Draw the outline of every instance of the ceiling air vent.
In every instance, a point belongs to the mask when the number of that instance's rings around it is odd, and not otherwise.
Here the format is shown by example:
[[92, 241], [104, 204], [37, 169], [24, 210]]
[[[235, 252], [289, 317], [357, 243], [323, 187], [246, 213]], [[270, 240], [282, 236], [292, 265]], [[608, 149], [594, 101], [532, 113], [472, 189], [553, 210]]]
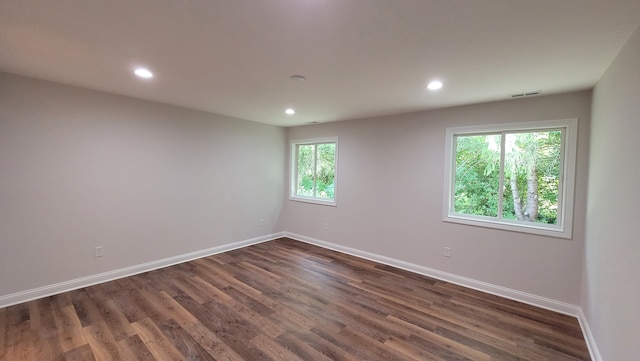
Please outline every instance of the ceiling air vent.
[[540, 91], [534, 91], [530, 92], [519, 93], [515, 94], [511, 94], [511, 97], [514, 98], [525, 97], [538, 95], [542, 92]]

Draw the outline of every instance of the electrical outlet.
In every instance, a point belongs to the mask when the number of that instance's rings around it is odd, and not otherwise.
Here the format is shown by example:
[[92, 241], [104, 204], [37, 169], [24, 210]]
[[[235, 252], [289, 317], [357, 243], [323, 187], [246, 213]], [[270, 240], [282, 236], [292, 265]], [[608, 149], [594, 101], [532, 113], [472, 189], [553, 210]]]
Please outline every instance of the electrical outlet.
[[96, 246], [94, 250], [94, 258], [102, 257], [104, 254], [104, 247], [102, 246]]
[[323, 231], [327, 231], [328, 229], [328, 223], [324, 222], [326, 223], [323, 223]]
[[259, 220], [259, 226], [262, 227], [264, 226], [264, 219], [262, 218], [260, 219]]
[[443, 251], [443, 255], [446, 257], [451, 257], [451, 248], [449, 247], [444, 247]]

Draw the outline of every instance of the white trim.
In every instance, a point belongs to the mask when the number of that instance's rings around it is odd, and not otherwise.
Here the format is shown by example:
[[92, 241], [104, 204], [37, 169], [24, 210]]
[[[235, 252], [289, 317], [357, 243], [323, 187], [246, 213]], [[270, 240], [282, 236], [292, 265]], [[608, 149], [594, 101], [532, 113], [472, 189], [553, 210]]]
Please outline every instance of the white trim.
[[0, 308], [1, 308], [61, 293], [118, 279], [185, 262], [257, 244], [283, 237], [286, 232], [279, 232], [272, 234], [266, 235], [222, 245], [206, 249], [136, 265], [79, 278], [45, 286], [1, 296], [0, 297]]
[[392, 258], [332, 243], [289, 232], [285, 232], [284, 236], [296, 240], [358, 257], [391, 266], [422, 275], [455, 284], [487, 293], [514, 300], [538, 307], [568, 315], [578, 317], [580, 309], [578, 306], [536, 295], [481, 281], [457, 275], [427, 267]]
[[297, 202], [314, 204], [335, 207], [337, 207], [337, 203], [335, 201], [335, 192], [333, 200], [324, 200], [320, 198], [306, 197], [301, 196], [289, 195], [289, 201]]
[[293, 239], [324, 248], [348, 254], [391, 266], [422, 275], [451, 283], [524, 303], [571, 316], [576, 317], [579, 323], [592, 360], [597, 361], [603, 361], [585, 315], [579, 306], [504, 287], [422, 266], [365, 251], [328, 242], [289, 232], [284, 232], [284, 236]]
[[[451, 127], [446, 129], [444, 169], [443, 221], [448, 222], [497, 229], [569, 239], [572, 239], [573, 212], [578, 128], [578, 118], [553, 120], [478, 126]], [[540, 224], [534, 224], [530, 225], [519, 221], [511, 221], [498, 218], [469, 215], [453, 212], [453, 195], [455, 178], [453, 165], [454, 161], [455, 147], [453, 140], [455, 135], [470, 135], [486, 133], [528, 130], [535, 131], [549, 129], [563, 129], [564, 133], [562, 163], [561, 184], [559, 198], [559, 226], [548, 226]], [[505, 164], [501, 163], [501, 167]]]
[[577, 316], [590, 354], [592, 361], [604, 361], [597, 347], [595, 340], [588, 322], [581, 308], [580, 308]]

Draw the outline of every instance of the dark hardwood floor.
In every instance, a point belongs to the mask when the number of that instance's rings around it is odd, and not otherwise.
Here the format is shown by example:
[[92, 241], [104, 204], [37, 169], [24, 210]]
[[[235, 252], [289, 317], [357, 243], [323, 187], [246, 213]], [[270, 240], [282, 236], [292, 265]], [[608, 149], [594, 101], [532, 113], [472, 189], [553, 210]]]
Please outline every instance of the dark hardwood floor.
[[589, 360], [588, 351], [578, 323], [574, 318], [346, 255], [287, 239], [280, 239], [170, 267], [5, 308], [0, 309], [0, 360], [83, 360], [472, 360]]

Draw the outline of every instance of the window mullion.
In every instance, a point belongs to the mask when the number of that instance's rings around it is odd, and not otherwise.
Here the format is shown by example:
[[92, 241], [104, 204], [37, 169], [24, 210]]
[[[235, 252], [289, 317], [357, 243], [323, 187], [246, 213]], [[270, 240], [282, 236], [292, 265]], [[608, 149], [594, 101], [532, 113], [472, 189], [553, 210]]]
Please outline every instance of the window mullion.
[[318, 146], [316, 143], [314, 146], [314, 155], [313, 160], [314, 158], [313, 169], [313, 175], [314, 173], [313, 180], [313, 196], [317, 198], [317, 160], [318, 150]]
[[559, 173], [557, 200], [558, 207], [557, 214], [558, 219], [564, 220], [564, 205], [565, 207], [564, 194], [565, 190], [564, 183], [565, 174], [566, 146], [567, 142], [566, 137], [567, 132], [565, 127], [561, 131], [561, 144], [560, 148]]
[[300, 155], [300, 145], [296, 143], [295, 148], [295, 156], [294, 154], [295, 159], [294, 159], [292, 171], [294, 175], [294, 184], [293, 182], [294, 189], [293, 194], [297, 196], [299, 195], [298, 191], [299, 177], [299, 169], [298, 167]]
[[452, 146], [449, 150], [452, 154], [452, 159], [453, 165], [451, 168], [450, 176], [451, 178], [449, 183], [450, 191], [449, 199], [448, 212], [451, 213], [455, 212], [455, 194], [456, 174], [456, 170], [457, 162], [456, 164], [457, 154], [458, 149], [456, 145], [457, 143], [458, 135], [453, 135], [452, 140]]
[[502, 221], [503, 218], [503, 209], [504, 193], [505, 161], [505, 157], [506, 141], [505, 132], [501, 132], [500, 149], [500, 172], [498, 192], [498, 203], [497, 218]]

